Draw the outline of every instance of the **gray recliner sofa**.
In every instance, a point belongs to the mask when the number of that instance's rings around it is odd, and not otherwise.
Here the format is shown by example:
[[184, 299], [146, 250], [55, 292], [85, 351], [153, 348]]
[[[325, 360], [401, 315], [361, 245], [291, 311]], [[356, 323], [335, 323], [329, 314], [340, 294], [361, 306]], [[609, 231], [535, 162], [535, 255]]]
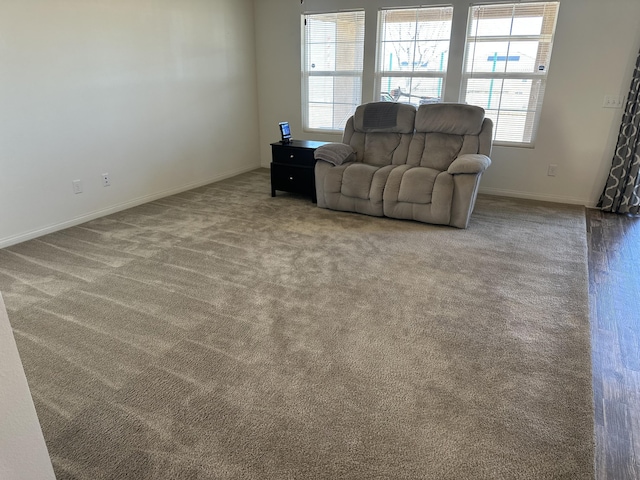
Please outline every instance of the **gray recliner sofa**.
[[493, 122], [484, 116], [484, 110], [476, 106], [446, 103], [422, 105], [416, 110], [412, 105], [384, 102], [374, 102], [358, 106], [355, 113], [347, 122], [343, 136], [343, 143], [351, 146], [355, 153], [344, 163], [317, 160], [315, 167], [316, 190], [318, 206], [331, 209], [466, 228], [473, 210], [482, 174], [491, 163], [491, 155]]

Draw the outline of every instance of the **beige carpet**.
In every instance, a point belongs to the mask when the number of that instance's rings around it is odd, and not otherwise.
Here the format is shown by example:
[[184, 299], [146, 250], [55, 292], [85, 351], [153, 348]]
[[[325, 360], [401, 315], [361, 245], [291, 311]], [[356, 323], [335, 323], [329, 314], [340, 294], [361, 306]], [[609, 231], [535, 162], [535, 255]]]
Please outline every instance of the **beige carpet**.
[[58, 479], [588, 479], [593, 477], [592, 410], [584, 209], [489, 197], [480, 198], [468, 231], [317, 209], [308, 199], [281, 194], [271, 199], [268, 171], [263, 169], [0, 250], [0, 285]]

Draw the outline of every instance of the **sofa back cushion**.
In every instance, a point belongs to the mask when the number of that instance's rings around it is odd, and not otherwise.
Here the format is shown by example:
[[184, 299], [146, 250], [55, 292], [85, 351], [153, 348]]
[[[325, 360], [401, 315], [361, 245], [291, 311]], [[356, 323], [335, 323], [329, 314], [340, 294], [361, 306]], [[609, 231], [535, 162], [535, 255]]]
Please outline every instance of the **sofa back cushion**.
[[349, 144], [356, 153], [356, 161], [378, 166], [406, 163], [415, 123], [415, 106], [388, 102], [373, 102], [358, 106], [354, 115], [348, 121], [343, 136], [343, 143]]
[[484, 108], [470, 105], [441, 103], [435, 104], [421, 105], [416, 113], [415, 126], [416, 130], [413, 136], [409, 149], [407, 161], [408, 165], [428, 167], [442, 171], [446, 170], [457, 156], [469, 153], [473, 154], [484, 153], [480, 151], [480, 136], [486, 121], [484, 117]]
[[354, 116], [354, 127], [357, 132], [368, 133], [389, 133], [408, 134], [413, 133], [414, 130], [416, 111], [415, 107], [411, 105], [389, 102], [371, 102], [357, 107]]
[[484, 117], [484, 109], [477, 106], [464, 104], [446, 103], [436, 103], [432, 104], [421, 105], [416, 115], [415, 124], [415, 130], [419, 132], [437, 132], [445, 134], [460, 135], [479, 135]]

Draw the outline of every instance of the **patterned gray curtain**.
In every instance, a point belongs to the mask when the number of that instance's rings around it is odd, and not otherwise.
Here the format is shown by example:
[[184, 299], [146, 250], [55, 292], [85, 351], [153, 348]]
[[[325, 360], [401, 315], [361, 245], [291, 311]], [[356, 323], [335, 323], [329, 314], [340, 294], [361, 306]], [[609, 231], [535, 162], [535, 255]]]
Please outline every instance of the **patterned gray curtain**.
[[636, 214], [640, 213], [640, 178], [639, 174], [640, 166], [640, 53], [639, 53], [634, 72], [630, 92], [628, 97], [610, 173], [604, 190], [597, 206], [605, 211], [620, 213], [627, 213]]

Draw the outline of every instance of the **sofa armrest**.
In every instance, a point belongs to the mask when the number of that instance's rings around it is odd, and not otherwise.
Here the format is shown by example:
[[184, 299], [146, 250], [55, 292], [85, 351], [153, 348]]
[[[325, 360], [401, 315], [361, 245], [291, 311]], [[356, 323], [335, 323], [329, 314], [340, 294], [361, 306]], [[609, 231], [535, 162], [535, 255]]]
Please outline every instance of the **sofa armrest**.
[[317, 148], [314, 152], [314, 160], [327, 162], [337, 166], [347, 162], [355, 160], [355, 153], [352, 147], [349, 145], [341, 143], [328, 143]]
[[459, 156], [452, 162], [447, 171], [448, 173], [453, 175], [458, 174], [476, 174], [484, 172], [491, 164], [490, 158], [481, 154], [464, 154]]
[[353, 162], [350, 162], [339, 167], [333, 164], [323, 160], [317, 160], [314, 168], [315, 178], [315, 182], [317, 205], [318, 207], [327, 208], [327, 205], [325, 197], [325, 179], [332, 169], [337, 168], [345, 167]]

